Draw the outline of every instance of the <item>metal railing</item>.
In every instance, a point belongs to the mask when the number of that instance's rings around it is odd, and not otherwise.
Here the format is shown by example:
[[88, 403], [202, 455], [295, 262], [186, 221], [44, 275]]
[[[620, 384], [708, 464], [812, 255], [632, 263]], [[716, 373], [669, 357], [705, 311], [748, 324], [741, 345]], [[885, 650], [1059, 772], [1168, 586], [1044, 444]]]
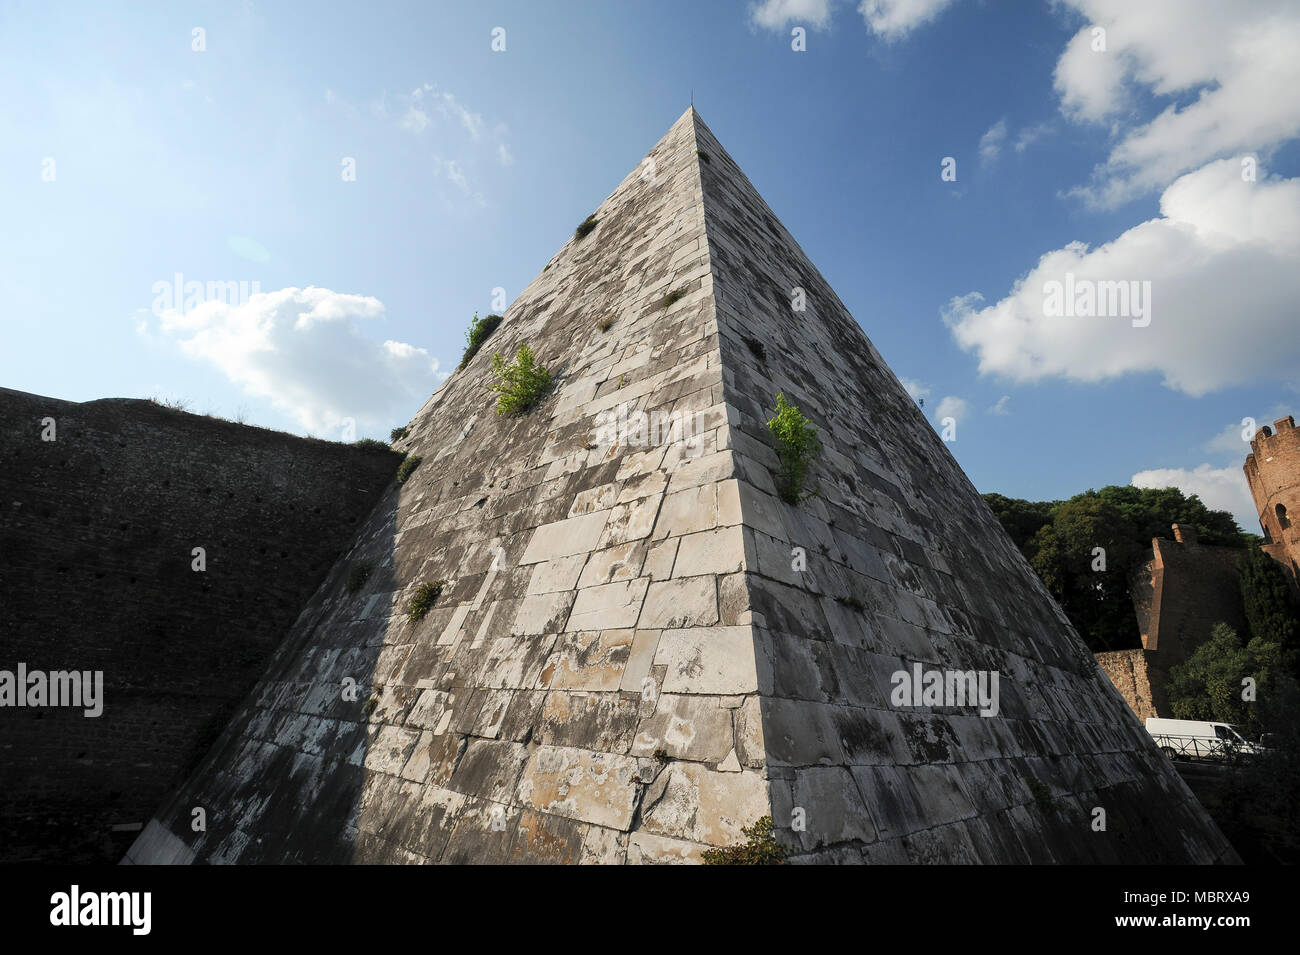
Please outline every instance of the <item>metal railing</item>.
[[1253, 753], [1243, 748], [1239, 741], [1207, 737], [1195, 737], [1152, 734], [1157, 746], [1167, 757], [1177, 760], [1212, 760], [1218, 762], [1238, 762], [1250, 757]]

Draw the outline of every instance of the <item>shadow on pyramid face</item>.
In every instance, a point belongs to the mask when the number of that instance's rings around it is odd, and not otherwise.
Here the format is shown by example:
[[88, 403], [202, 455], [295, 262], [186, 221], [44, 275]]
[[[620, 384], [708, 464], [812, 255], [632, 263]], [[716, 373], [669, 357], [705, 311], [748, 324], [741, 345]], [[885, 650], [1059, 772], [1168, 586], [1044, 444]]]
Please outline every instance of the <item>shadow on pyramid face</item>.
[[[131, 852], [142, 861], [190, 861], [200, 863], [344, 863], [359, 861], [363, 817], [371, 821], [365, 828], [381, 834], [383, 826], [376, 815], [387, 807], [365, 805], [367, 765], [385, 716], [409, 704], [412, 691], [387, 691], [377, 684], [377, 667], [394, 659], [385, 650], [390, 608], [401, 596], [394, 574], [398, 487], [392, 484], [371, 513], [351, 551], [339, 561], [308, 604], [241, 709], [191, 777], [159, 813]], [[206, 812], [206, 833], [192, 833], [192, 811], [200, 806]], [[361, 586], [349, 585], [350, 570], [361, 564], [370, 570]]]

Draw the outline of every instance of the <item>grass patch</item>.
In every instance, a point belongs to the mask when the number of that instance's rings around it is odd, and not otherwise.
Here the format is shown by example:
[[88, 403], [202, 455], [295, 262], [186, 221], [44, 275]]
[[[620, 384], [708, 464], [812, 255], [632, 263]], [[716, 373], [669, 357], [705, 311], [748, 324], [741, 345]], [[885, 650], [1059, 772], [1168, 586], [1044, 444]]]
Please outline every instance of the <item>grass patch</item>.
[[1027, 784], [1036, 806], [1040, 812], [1047, 813], [1053, 808], [1052, 800], [1049, 787], [1038, 779], [1027, 775], [1021, 776]]
[[189, 400], [184, 398], [166, 399], [155, 396], [149, 399], [151, 403], [163, 408], [174, 411], [185, 412], [190, 412], [191, 404]]
[[497, 380], [492, 383], [491, 388], [498, 393], [497, 415], [525, 413], [538, 403], [552, 386], [553, 378], [549, 371], [537, 364], [531, 348], [526, 344], [520, 344], [514, 360], [509, 362], [499, 353], [493, 355], [492, 368]]
[[602, 333], [608, 331], [615, 321], [615, 317], [612, 315], [608, 315], [603, 317], [597, 322], [597, 326]]
[[412, 623], [422, 619], [435, 604], [447, 582], [443, 580], [423, 583], [417, 587], [408, 608], [408, 618]]
[[584, 238], [595, 229], [599, 221], [593, 213], [575, 228], [575, 239], [580, 240]]
[[377, 707], [380, 701], [380, 697], [378, 691], [374, 691], [363, 704], [362, 709], [365, 717], [368, 719]]
[[396, 442], [406, 437], [409, 432], [409, 427], [401, 427], [395, 428], [390, 432], [390, 442]]
[[375, 566], [374, 562], [369, 560], [361, 560], [353, 562], [350, 566], [346, 586], [348, 595], [354, 595], [360, 591], [371, 577]]
[[665, 310], [688, 294], [686, 288], [679, 288], [668, 293], [662, 301], [662, 306]]
[[354, 447], [369, 451], [381, 451], [388, 452], [392, 450], [389, 446], [383, 442], [376, 439], [368, 438], [364, 438], [352, 443]]
[[704, 150], [697, 149], [697, 155], [703, 162], [707, 164], [711, 164], [711, 160], [708, 154]]
[[408, 456], [400, 463], [397, 473], [397, 482], [403, 485], [422, 461], [422, 456]]
[[775, 440], [780, 467], [776, 482], [779, 495], [787, 504], [796, 505], [811, 494], [805, 487], [812, 464], [821, 449], [817, 430], [801, 412], [783, 394], [779, 392], [775, 416], [765, 423]]
[[470, 325], [466, 332], [466, 339], [467, 345], [459, 364], [457, 368], [464, 368], [501, 323], [503, 316], [491, 314], [481, 318], [475, 313]]
[[771, 816], [763, 816], [751, 826], [742, 828], [742, 832], [748, 838], [745, 843], [735, 846], [706, 850], [702, 854], [702, 860], [704, 865], [779, 865], [785, 863], [786, 850], [775, 840], [773, 820]]

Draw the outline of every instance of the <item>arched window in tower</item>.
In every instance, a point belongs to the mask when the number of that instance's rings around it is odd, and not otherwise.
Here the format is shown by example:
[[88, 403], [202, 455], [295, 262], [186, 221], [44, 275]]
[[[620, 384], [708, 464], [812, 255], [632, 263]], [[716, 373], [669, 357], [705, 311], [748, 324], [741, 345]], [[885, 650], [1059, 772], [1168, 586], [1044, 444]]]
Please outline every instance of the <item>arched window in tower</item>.
[[1290, 521], [1288, 517], [1286, 507], [1280, 503], [1275, 506], [1277, 520], [1280, 528], [1284, 529], [1290, 527]]

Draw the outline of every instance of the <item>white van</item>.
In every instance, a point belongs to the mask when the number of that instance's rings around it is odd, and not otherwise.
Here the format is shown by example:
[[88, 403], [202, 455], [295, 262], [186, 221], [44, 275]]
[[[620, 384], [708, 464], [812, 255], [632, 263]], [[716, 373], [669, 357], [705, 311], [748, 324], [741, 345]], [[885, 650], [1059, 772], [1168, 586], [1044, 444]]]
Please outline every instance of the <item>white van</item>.
[[1245, 755], [1256, 755], [1266, 751], [1264, 747], [1246, 740], [1233, 725], [1221, 722], [1152, 718], [1147, 718], [1146, 728], [1165, 755], [1172, 759], [1230, 759]]

